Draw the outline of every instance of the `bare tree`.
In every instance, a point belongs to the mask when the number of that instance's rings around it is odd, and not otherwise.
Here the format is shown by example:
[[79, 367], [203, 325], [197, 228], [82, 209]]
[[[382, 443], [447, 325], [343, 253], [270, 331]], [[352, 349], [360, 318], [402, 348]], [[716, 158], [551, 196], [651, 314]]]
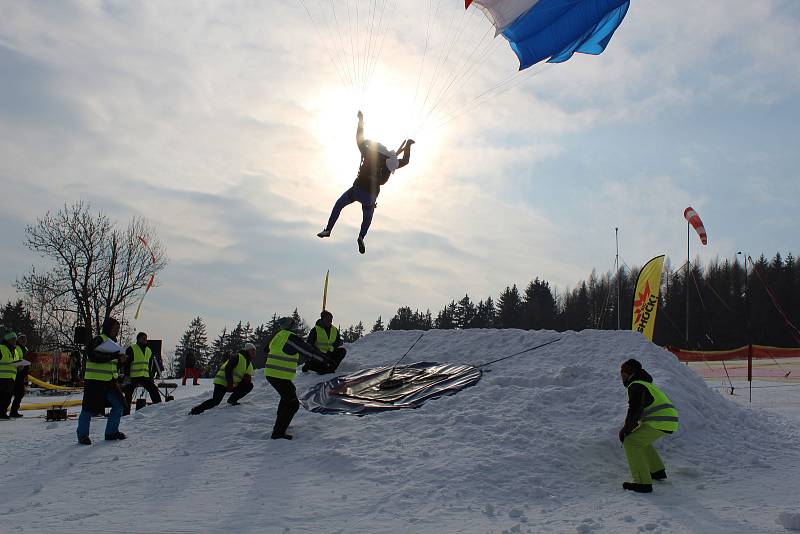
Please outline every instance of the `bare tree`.
[[151, 277], [166, 266], [167, 258], [152, 226], [144, 218], [134, 217], [123, 230], [103, 212], [92, 213], [89, 203], [79, 201], [54, 213], [48, 212], [34, 224], [26, 227], [26, 247], [55, 263], [44, 275], [33, 269], [17, 283], [17, 289], [25, 294], [33, 309], [39, 314], [40, 324], [48, 329], [60, 344], [69, 344], [74, 326], [78, 325], [86, 327], [90, 336], [98, 333], [105, 318], [114, 315], [122, 319], [145, 289]]

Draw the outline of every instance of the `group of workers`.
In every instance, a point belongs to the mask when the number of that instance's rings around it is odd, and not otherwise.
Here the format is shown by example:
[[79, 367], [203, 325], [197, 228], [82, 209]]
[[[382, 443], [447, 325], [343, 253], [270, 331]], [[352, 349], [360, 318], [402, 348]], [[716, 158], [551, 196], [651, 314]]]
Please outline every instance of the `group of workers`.
[[24, 359], [27, 352], [27, 337], [23, 334], [18, 335], [14, 332], [8, 332], [3, 337], [0, 347], [0, 420], [24, 417], [19, 411], [22, 399], [25, 394], [25, 387], [27, 380], [27, 366]]
[[[120, 330], [120, 322], [108, 317], [103, 324], [100, 334], [86, 346], [87, 359], [84, 377], [84, 397], [77, 430], [78, 443], [91, 446], [89, 431], [92, 416], [104, 413], [106, 406], [110, 406], [105, 432], [105, 440], [126, 440], [126, 435], [119, 430], [121, 417], [129, 413], [134, 389], [141, 386], [148, 392], [154, 404], [163, 401], [151, 375], [152, 350], [147, 346], [147, 335], [139, 332], [135, 343], [125, 350], [107, 351], [107, 342], [116, 343]], [[325, 309], [305, 340], [293, 332], [294, 320], [291, 316], [280, 319], [277, 324], [278, 330], [269, 343], [264, 370], [266, 381], [276, 390], [280, 397], [275, 424], [271, 435], [272, 439], [293, 439], [287, 430], [300, 405], [293, 382], [299, 366], [304, 372], [313, 371], [322, 374], [334, 372], [346, 355], [338, 330], [332, 323], [333, 315]], [[257, 348], [251, 343], [246, 343], [240, 352], [228, 356], [216, 372], [212, 397], [191, 409], [190, 415], [198, 415], [220, 404], [227, 393], [231, 393], [227, 402], [234, 406], [253, 389], [253, 362]], [[120, 368], [129, 367], [130, 384], [123, 393], [118, 382]]]
[[[122, 440], [127, 436], [118, 429], [122, 416], [129, 413], [133, 392], [138, 387], [143, 387], [150, 395], [152, 403], [161, 403], [162, 399], [151, 375], [153, 355], [147, 344], [147, 334], [139, 332], [135, 343], [123, 351], [110, 352], [102, 349], [108, 340], [116, 343], [120, 330], [120, 323], [111, 317], [104, 321], [101, 334], [87, 345], [87, 359], [84, 376], [84, 397], [77, 430], [78, 443], [90, 446], [89, 428], [92, 416], [104, 413], [107, 405], [111, 406], [105, 429], [105, 440]], [[653, 378], [636, 359], [630, 359], [621, 364], [620, 375], [628, 395], [628, 411], [619, 435], [633, 480], [623, 483], [623, 489], [643, 493], [653, 492], [653, 480], [665, 480], [667, 476], [663, 461], [653, 446], [655, 441], [678, 430], [678, 413], [671, 401], [653, 382]], [[278, 330], [269, 342], [264, 369], [265, 379], [280, 397], [271, 438], [292, 440], [292, 435], [286, 432], [300, 404], [293, 383], [299, 366], [303, 372], [314, 371], [321, 374], [335, 372], [346, 353], [331, 313], [325, 309], [305, 340], [293, 332], [294, 318], [286, 317], [278, 320]], [[228, 357], [216, 372], [212, 397], [191, 409], [190, 415], [198, 415], [220, 404], [227, 393], [231, 393], [227, 402], [234, 406], [253, 389], [253, 363], [257, 347], [248, 342], [241, 351]], [[0, 343], [0, 420], [23, 416], [19, 412], [26, 380], [25, 367], [20, 366], [27, 352], [25, 336], [8, 332]], [[120, 368], [129, 370], [130, 383], [123, 393], [119, 384]]]

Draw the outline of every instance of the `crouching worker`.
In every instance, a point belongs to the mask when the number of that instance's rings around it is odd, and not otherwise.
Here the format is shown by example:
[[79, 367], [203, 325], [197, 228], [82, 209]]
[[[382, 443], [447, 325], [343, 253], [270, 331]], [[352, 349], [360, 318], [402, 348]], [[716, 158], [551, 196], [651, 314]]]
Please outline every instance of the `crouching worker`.
[[290, 330], [294, 325], [293, 317], [285, 317], [278, 321], [279, 331], [273, 336], [268, 348], [268, 354], [265, 366], [265, 376], [270, 385], [279, 393], [280, 397], [275, 424], [271, 435], [271, 439], [286, 439], [291, 440], [292, 436], [286, 433], [293, 417], [300, 407], [293, 381], [296, 374], [296, 367], [308, 361], [315, 361], [321, 364], [327, 360], [315, 347], [308, 344]]
[[242, 351], [229, 357], [220, 367], [214, 379], [214, 389], [212, 398], [191, 409], [190, 414], [197, 415], [220, 404], [227, 391], [232, 393], [227, 402], [232, 405], [239, 405], [238, 401], [249, 393], [253, 388], [252, 380], [253, 370], [252, 361], [256, 353], [256, 347], [251, 343], [247, 343]]
[[623, 483], [623, 489], [643, 493], [652, 493], [652, 480], [662, 480], [667, 478], [664, 463], [652, 444], [657, 440], [678, 430], [678, 412], [666, 395], [653, 384], [652, 376], [645, 371], [639, 361], [631, 358], [621, 365], [621, 378], [628, 392], [629, 405], [625, 422], [619, 433], [619, 438], [623, 445], [633, 481]]
[[91, 417], [104, 413], [106, 404], [110, 404], [111, 410], [107, 418], [105, 433], [105, 440], [126, 440], [126, 435], [118, 430], [123, 411], [124, 398], [117, 382], [118, 370], [118, 361], [123, 364], [127, 358], [123, 348], [116, 343], [120, 328], [119, 322], [111, 317], [105, 319], [99, 336], [93, 339], [87, 347], [87, 358], [84, 375], [84, 394], [81, 412], [79, 416], [77, 432], [78, 442], [83, 445], [91, 445], [89, 434]]
[[313, 371], [321, 374], [334, 373], [346, 355], [346, 349], [341, 345], [343, 344], [337, 328], [332, 325], [333, 317], [332, 313], [326, 310], [323, 310], [320, 317], [315, 326], [308, 334], [307, 343], [315, 347], [326, 356], [327, 360], [324, 362], [319, 362], [315, 360], [311, 360], [304, 364], [302, 372]]

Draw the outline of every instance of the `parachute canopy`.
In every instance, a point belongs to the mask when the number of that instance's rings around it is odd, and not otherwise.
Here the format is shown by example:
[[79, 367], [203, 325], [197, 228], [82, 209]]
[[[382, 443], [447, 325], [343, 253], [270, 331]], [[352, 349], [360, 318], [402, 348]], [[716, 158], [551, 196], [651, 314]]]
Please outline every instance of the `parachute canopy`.
[[371, 368], [318, 383], [307, 391], [299, 400], [308, 411], [325, 414], [346, 414], [362, 416], [371, 413], [408, 408], [417, 408], [430, 399], [453, 394], [478, 382], [483, 374], [481, 370], [469, 365], [428, 362], [420, 362], [394, 368], [388, 367]]
[[544, 60], [554, 64], [566, 61], [576, 52], [597, 55], [604, 51], [614, 33], [624, 19], [630, 4], [628, 0], [465, 0], [466, 8], [474, 3], [485, 13], [495, 26], [497, 33], [502, 33], [519, 59], [520, 71]]

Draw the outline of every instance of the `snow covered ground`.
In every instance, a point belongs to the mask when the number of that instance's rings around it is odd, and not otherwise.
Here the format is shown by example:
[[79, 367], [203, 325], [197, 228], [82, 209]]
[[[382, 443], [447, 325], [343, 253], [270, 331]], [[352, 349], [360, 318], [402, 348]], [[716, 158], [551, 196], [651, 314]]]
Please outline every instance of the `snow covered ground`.
[[[36, 418], [0, 423], [0, 468], [4, 474], [0, 492], [0, 532], [266, 532], [270, 533], [643, 532], [683, 533], [787, 532], [786, 527], [800, 527], [798, 424], [800, 420], [800, 387], [755, 389], [752, 406], [742, 385], [732, 397], [679, 362], [635, 333], [600, 331], [573, 332], [469, 330], [427, 332], [407, 359], [479, 364], [561, 336], [561, 341], [529, 354], [491, 365], [477, 385], [452, 396], [430, 401], [420, 409], [357, 417], [319, 415], [300, 410], [292, 426], [294, 442], [269, 440], [278, 397], [258, 373], [255, 390], [237, 407], [223, 405], [198, 417], [187, 416], [188, 410], [210, 391], [210, 385], [179, 388], [176, 401], [143, 410], [123, 420], [124, 442], [102, 441], [103, 419], [93, 421], [91, 448], [75, 444], [75, 421], [48, 423]], [[617, 434], [625, 413], [626, 395], [619, 379], [619, 364], [629, 357], [639, 358], [680, 409], [681, 431], [658, 442], [670, 478], [648, 495], [630, 494], [620, 488], [629, 475]], [[384, 332], [369, 335], [351, 346], [342, 371], [394, 363], [420, 334], [413, 332]], [[300, 392], [322, 377], [302, 374], [296, 381]]]

